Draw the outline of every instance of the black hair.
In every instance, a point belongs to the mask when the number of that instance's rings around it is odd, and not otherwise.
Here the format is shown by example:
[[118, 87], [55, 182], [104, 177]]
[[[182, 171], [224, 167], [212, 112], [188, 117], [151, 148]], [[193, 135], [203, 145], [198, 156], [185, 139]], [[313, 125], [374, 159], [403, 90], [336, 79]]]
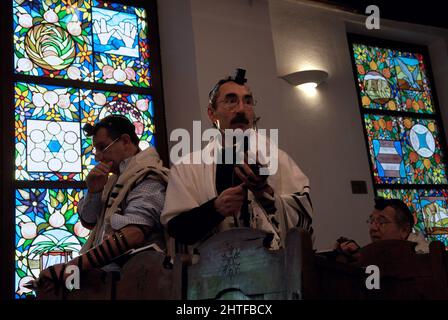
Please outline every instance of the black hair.
[[112, 140], [119, 138], [121, 135], [126, 134], [130, 136], [132, 143], [138, 146], [139, 140], [135, 132], [135, 127], [130, 120], [126, 117], [122, 115], [109, 115], [102, 119], [94, 125], [88, 123], [84, 125], [83, 129], [88, 137], [93, 136], [97, 133], [100, 128], [105, 128], [108, 132], [108, 134]]
[[395, 215], [395, 219], [398, 225], [404, 227], [409, 225], [411, 232], [414, 225], [414, 219], [413, 215], [407, 205], [403, 201], [399, 199], [395, 199], [375, 198], [375, 204], [374, 208], [378, 210], [383, 210], [389, 206], [395, 209], [396, 214]]
[[247, 78], [246, 80], [245, 75], [246, 70], [240, 68], [236, 68], [234, 76], [229, 76], [226, 78], [222, 79], [217, 82], [209, 93], [209, 102], [212, 108], [216, 110], [216, 102], [218, 95], [219, 90], [222, 85], [228, 82], [234, 82], [240, 85], [245, 85], [243, 84], [247, 82]]

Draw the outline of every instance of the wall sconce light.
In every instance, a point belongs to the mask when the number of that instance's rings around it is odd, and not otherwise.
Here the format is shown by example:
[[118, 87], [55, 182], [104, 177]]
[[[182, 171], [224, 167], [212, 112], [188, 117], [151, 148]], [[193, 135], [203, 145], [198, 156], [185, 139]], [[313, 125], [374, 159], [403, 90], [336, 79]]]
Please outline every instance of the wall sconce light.
[[300, 71], [285, 75], [280, 77], [293, 86], [297, 86], [301, 89], [306, 91], [313, 90], [324, 81], [328, 78], [328, 72], [321, 70], [308, 70], [304, 71]]

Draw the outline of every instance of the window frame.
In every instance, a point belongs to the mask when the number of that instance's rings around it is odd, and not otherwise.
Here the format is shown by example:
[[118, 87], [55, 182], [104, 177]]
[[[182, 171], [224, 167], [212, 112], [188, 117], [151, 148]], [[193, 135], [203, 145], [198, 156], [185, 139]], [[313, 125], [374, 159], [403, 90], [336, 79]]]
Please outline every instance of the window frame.
[[[365, 120], [365, 115], [380, 115], [398, 117], [406, 117], [414, 119], [430, 119], [435, 121], [438, 127], [439, 134], [438, 136], [443, 154], [443, 159], [440, 161], [444, 163], [446, 169], [445, 176], [448, 177], [448, 158], [447, 137], [438, 98], [435, 81], [434, 81], [431, 62], [428, 49], [426, 46], [407, 43], [398, 41], [376, 38], [352, 33], [348, 33], [347, 36], [354, 79], [354, 83], [356, 87], [358, 106], [360, 112], [361, 122], [363, 127], [364, 139], [369, 164], [369, 168], [372, 181], [373, 192], [375, 197], [378, 195], [378, 190], [384, 189], [399, 190], [411, 190], [415, 189], [426, 190], [438, 189], [436, 190], [448, 190], [448, 184], [406, 184], [396, 183], [392, 184], [376, 183], [374, 173], [372, 159]], [[364, 108], [361, 99], [361, 90], [358, 84], [358, 72], [355, 63], [353, 45], [354, 43], [363, 44], [369, 46], [376, 46], [380, 48], [390, 49], [408, 52], [413, 52], [421, 54], [424, 58], [426, 70], [426, 75], [431, 92], [434, 110], [434, 114], [428, 114], [413, 112], [372, 109]]]
[[73, 188], [86, 189], [85, 181], [15, 181], [15, 118], [14, 82], [20, 82], [78, 88], [127, 93], [147, 94], [151, 96], [154, 106], [154, 123], [155, 127], [154, 138], [156, 142], [156, 148], [165, 166], [169, 165], [167, 134], [162, 81], [162, 74], [157, 7], [157, 0], [111, 0], [110, 2], [137, 7], [145, 8], [147, 13], [147, 22], [149, 49], [151, 53], [150, 59], [151, 87], [147, 88], [141, 88], [124, 85], [97, 83], [66, 79], [55, 79], [44, 77], [15, 74], [14, 69], [13, 14], [13, 0], [6, 0], [0, 6], [0, 28], [2, 36], [0, 40], [2, 49], [1, 56], [0, 71], [3, 76], [3, 80], [0, 86], [1, 99], [0, 128], [4, 138], [0, 140], [0, 147], [2, 151], [2, 156], [0, 162], [0, 190], [2, 201], [0, 209], [0, 230], [1, 234], [0, 247], [0, 299], [7, 300], [15, 300], [15, 194], [17, 189], [26, 188]]

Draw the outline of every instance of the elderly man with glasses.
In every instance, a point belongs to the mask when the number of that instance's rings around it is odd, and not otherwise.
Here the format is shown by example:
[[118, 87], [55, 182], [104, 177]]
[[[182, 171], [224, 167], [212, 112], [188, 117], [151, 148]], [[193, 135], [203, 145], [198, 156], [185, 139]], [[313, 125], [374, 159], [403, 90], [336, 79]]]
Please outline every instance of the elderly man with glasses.
[[[429, 253], [429, 245], [421, 233], [413, 233], [414, 217], [408, 207], [402, 200], [396, 199], [390, 199], [376, 198], [374, 209], [367, 220], [370, 237], [373, 242], [384, 240], [408, 240], [416, 243], [415, 251], [418, 253]], [[337, 250], [348, 258], [349, 261], [358, 259], [360, 246], [355, 241], [342, 237], [337, 242], [335, 246]]]
[[81, 270], [81, 287], [85, 272], [97, 273], [99, 278], [106, 272], [114, 272], [120, 270], [116, 257], [122, 257], [128, 250], [148, 245], [158, 251], [165, 251], [165, 238], [163, 228], [160, 222], [160, 214], [164, 203], [168, 169], [164, 168], [158, 154], [152, 147], [142, 151], [139, 147], [139, 140], [135, 132], [135, 127], [125, 116], [117, 115], [111, 115], [104, 118], [93, 126], [88, 123], [84, 128], [86, 135], [93, 137], [93, 153], [98, 164], [90, 171], [86, 178], [87, 193], [78, 205], [78, 212], [83, 226], [92, 230], [88, 240], [82, 248], [79, 256], [66, 264], [56, 265], [42, 271], [38, 283], [60, 283], [68, 276], [64, 271], [68, 265], [76, 265]]
[[[161, 219], [169, 234], [181, 243], [189, 245], [197, 245], [215, 233], [236, 227], [248, 227], [265, 231], [273, 237], [268, 246], [271, 250], [282, 247], [288, 229], [298, 226], [312, 233], [312, 207], [309, 195], [309, 181], [297, 165], [285, 152], [278, 150], [278, 170], [270, 175], [262, 174], [261, 163], [256, 157], [261, 156], [262, 152], [255, 156], [252, 151], [253, 162], [249, 161], [249, 148], [244, 148], [242, 143], [233, 142], [233, 133], [250, 131], [261, 140], [260, 133], [254, 130], [257, 119], [255, 112], [255, 101], [251, 90], [245, 83], [245, 70], [237, 69], [236, 75], [218, 81], [209, 94], [208, 116], [216, 132], [204, 149], [186, 155], [171, 168], [166, 200]], [[194, 162], [195, 157], [211, 153], [216, 161], [198, 163]], [[239, 163], [236, 154], [238, 150], [242, 153]]]

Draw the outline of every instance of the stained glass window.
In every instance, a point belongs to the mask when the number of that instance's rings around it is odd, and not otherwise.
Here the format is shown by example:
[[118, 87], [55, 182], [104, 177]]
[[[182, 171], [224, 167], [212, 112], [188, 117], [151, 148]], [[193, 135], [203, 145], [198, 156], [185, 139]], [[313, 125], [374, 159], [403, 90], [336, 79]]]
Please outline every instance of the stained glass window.
[[38, 76], [141, 87], [151, 87], [151, 74], [149, 68], [149, 59], [150, 55], [147, 32], [146, 13], [144, 9], [104, 1], [90, 0], [14, 0], [14, 47], [15, 69], [16, 73]]
[[134, 123], [137, 135], [141, 138], [140, 147], [145, 149], [154, 144], [154, 126], [153, 122], [154, 110], [151, 95], [120, 93], [78, 89], [26, 83], [15, 83], [15, 95], [16, 117], [15, 121], [16, 133], [16, 180], [69, 180], [82, 181], [95, 163], [91, 154], [92, 150], [91, 139], [86, 137], [81, 128], [86, 123], [94, 124], [98, 118], [103, 118], [110, 114], [124, 114]]
[[403, 111], [415, 113], [434, 113], [434, 108], [425, 65], [423, 55], [416, 52], [407, 52], [398, 50], [381, 48], [360, 43], [354, 43], [352, 48], [357, 72], [357, 77], [362, 107], [368, 109], [373, 109], [397, 111]]
[[443, 129], [437, 107], [434, 101], [426, 55], [424, 48], [405, 49], [401, 46], [374, 41], [375, 45], [354, 35], [351, 39], [351, 49], [362, 115], [367, 141], [375, 194], [387, 198], [401, 198], [410, 208], [414, 215], [415, 229], [425, 235], [428, 240], [439, 240], [448, 246], [448, 186], [446, 153]]
[[380, 183], [391, 184], [395, 183], [404, 184], [447, 184], [446, 169], [446, 165], [442, 162], [443, 154], [439, 137], [439, 131], [435, 120], [427, 119], [419, 119], [404, 117], [398, 117], [368, 114], [367, 112], [364, 116], [374, 174], [375, 183]]
[[397, 189], [393, 190], [389, 189], [378, 189], [378, 195], [385, 198], [398, 198], [403, 200], [411, 210], [414, 216], [415, 228], [427, 235], [428, 240], [438, 240], [446, 244], [446, 228], [448, 225], [448, 206], [447, 202], [448, 198], [448, 190], [436, 190], [402, 189]]
[[15, 240], [16, 252], [15, 256], [16, 276], [16, 297], [22, 297], [31, 293], [30, 289], [25, 288], [24, 284], [37, 277], [42, 269], [54, 264], [65, 262], [77, 256], [80, 249], [87, 239], [89, 231], [82, 226], [77, 213], [77, 204], [82, 195], [82, 191], [75, 189], [17, 189], [16, 194], [16, 227]]
[[142, 7], [129, 6], [134, 1], [122, 0], [118, 2], [95, 0], [10, 0], [13, 25], [13, 50], [12, 69], [14, 107], [1, 112], [14, 112], [15, 140], [15, 199], [15, 213], [10, 213], [15, 221], [15, 298], [22, 298], [35, 294], [23, 285], [36, 277], [44, 268], [76, 257], [89, 234], [88, 230], [82, 227], [77, 210], [77, 205], [85, 190], [85, 179], [88, 173], [96, 164], [92, 151], [92, 137], [86, 137], [82, 127], [87, 123], [93, 124], [110, 114], [123, 114], [134, 124], [141, 149], [159, 146], [159, 134], [156, 141], [156, 111], [164, 107], [153, 100], [161, 100], [160, 76], [157, 72], [158, 46], [155, 24], [155, 0], [140, 2]]

